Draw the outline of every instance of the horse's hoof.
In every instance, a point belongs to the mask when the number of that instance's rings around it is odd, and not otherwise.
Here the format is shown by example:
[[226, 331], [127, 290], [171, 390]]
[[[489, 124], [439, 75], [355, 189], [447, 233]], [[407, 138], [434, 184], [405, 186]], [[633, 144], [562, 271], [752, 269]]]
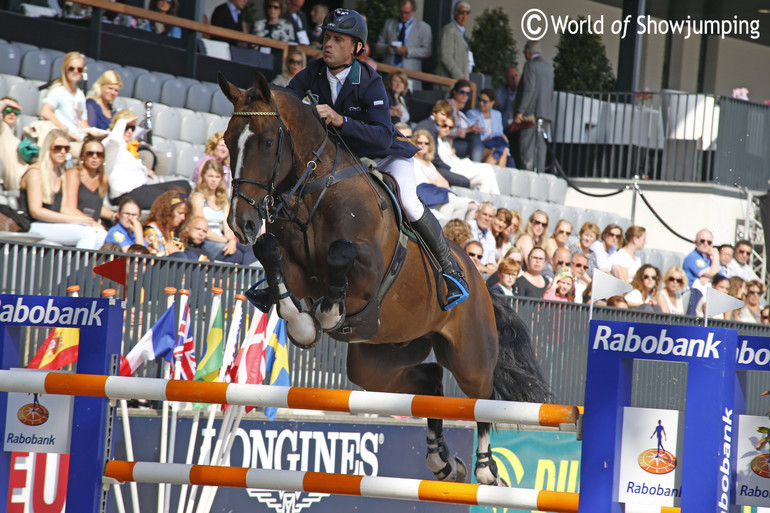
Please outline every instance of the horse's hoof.
[[467, 477], [467, 468], [463, 461], [459, 457], [455, 456], [454, 458], [456, 463], [456, 477], [455, 482], [465, 482]]
[[[339, 319], [335, 324], [328, 328], [324, 325], [322, 317], [328, 317], [328, 314], [324, 314], [321, 309], [321, 306], [325, 299], [321, 299], [313, 304], [310, 310], [311, 316], [319, 322], [321, 328], [324, 332], [335, 331], [339, 329], [343, 324], [345, 320], [345, 309], [344, 302], [340, 302], [339, 305], [340, 312]], [[338, 316], [333, 316], [332, 319]]]
[[[310, 321], [298, 324], [292, 323], [291, 328], [287, 322], [287, 335], [292, 344], [302, 349], [310, 349], [316, 346], [320, 340], [323, 332], [318, 321], [307, 313], [304, 312], [299, 315], [303, 321]], [[306, 329], [295, 330], [297, 326], [301, 326]], [[307, 325], [312, 325], [312, 331], [307, 329]]]

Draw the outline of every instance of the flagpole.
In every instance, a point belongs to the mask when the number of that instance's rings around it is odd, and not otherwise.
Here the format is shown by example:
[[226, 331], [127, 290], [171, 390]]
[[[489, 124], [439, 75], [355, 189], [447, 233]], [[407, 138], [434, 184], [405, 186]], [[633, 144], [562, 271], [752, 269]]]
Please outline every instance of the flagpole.
[[[167, 463], [174, 463], [179, 404], [179, 401], [172, 401], [171, 406], [171, 419]], [[185, 289], [179, 290], [180, 298], [179, 304], [180, 306], [180, 325], [184, 320], [185, 310], [188, 300], [189, 290]], [[181, 376], [181, 357], [174, 358], [174, 370], [173, 379], [179, 380]], [[171, 486], [169, 483], [167, 492], [165, 495], [164, 513], [169, 513], [170, 508]]]
[[[227, 372], [234, 360], [234, 355], [237, 344], [240, 331], [240, 326], [242, 318], [242, 306], [245, 299], [245, 295], [237, 294], [234, 309], [229, 328], [227, 340], [224, 351], [224, 355], [222, 365], [219, 370], [218, 382], [225, 382]], [[224, 447], [228, 439], [233, 420], [233, 408], [231, 407], [226, 410], [214, 449], [213, 457], [211, 461], [211, 465], [220, 465]], [[209, 502], [213, 500], [212, 493], [216, 491], [216, 487], [206, 486], [201, 493], [201, 498], [196, 511], [199, 513], [210, 510]]]
[[[159, 463], [167, 463], [168, 431], [168, 421], [169, 405], [168, 401], [162, 401], [161, 431]], [[159, 513], [164, 511], [166, 488], [166, 483], [159, 483], [157, 503], [157, 510]], [[163, 290], [167, 295], [167, 309], [171, 307], [174, 303], [174, 297], [177, 291], [176, 287], [167, 287]], [[170, 376], [170, 366], [162, 361], [163, 374], [163, 378], [168, 380]]]
[[[211, 290], [214, 295], [212, 302], [212, 307], [209, 313], [214, 314], [209, 316], [213, 325], [217, 311], [221, 306], [221, 296], [223, 289], [213, 286]], [[209, 463], [211, 454], [211, 444], [204, 443], [199, 454], [198, 464], [205, 465]], [[187, 502], [186, 513], [192, 513], [197, 495], [198, 485], [193, 485], [190, 491], [190, 495]], [[213, 427], [214, 418], [216, 414], [216, 405], [209, 405], [209, 415], [206, 426], [205, 432], [209, 433]], [[221, 367], [220, 372], [221, 375]]]

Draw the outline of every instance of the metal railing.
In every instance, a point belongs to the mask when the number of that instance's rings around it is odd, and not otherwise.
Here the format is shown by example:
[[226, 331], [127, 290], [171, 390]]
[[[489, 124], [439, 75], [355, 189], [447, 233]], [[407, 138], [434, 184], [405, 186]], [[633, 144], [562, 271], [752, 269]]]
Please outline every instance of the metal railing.
[[[209, 264], [166, 258], [131, 256], [126, 288], [93, 274], [93, 267], [119, 254], [106, 252], [90, 252], [74, 249], [27, 244], [4, 243], [0, 248], [0, 267], [6, 271], [0, 276], [0, 294], [66, 295], [67, 286], [80, 285], [80, 296], [99, 297], [105, 288], [118, 288], [118, 297], [126, 298], [126, 318], [123, 337], [124, 355], [166, 309], [165, 287], [188, 288], [191, 292], [189, 300], [197, 355], [201, 355], [208, 328], [207, 311], [211, 302], [211, 289], [216, 286], [224, 289], [222, 304], [230, 313], [235, 296], [263, 277], [262, 269], [224, 264]], [[511, 298], [513, 306], [528, 327], [539, 364], [552, 389], [554, 403], [582, 405], [586, 376], [587, 342], [589, 329], [588, 306], [524, 298]], [[289, 364], [293, 386], [347, 389], [357, 388], [346, 377], [347, 345], [324, 337], [315, 349], [303, 350], [289, 345]], [[678, 363], [643, 361], [635, 361], [632, 406], [683, 409], [686, 389], [686, 366]], [[664, 324], [699, 325], [703, 320], [687, 317], [613, 308], [595, 307], [594, 319]], [[758, 393], [770, 388], [770, 372], [748, 372], [746, 393], [748, 414], [763, 414], [768, 407]], [[770, 336], [770, 326], [719, 321], [711, 321], [714, 326], [737, 329], [741, 335]], [[43, 331], [29, 329], [20, 366], [26, 366], [48, 334]], [[152, 377], [161, 377], [160, 362], [147, 362], [137, 375]], [[445, 373], [444, 386], [446, 395], [463, 396], [450, 373]], [[246, 303], [241, 331], [246, 329], [255, 308]], [[231, 318], [229, 314], [225, 321], [225, 333], [230, 329]]]
[[578, 177], [632, 179], [635, 175], [654, 180], [697, 182], [716, 182], [729, 185], [736, 184], [765, 191], [770, 177], [770, 148], [766, 143], [770, 127], [770, 106], [711, 94], [697, 94], [672, 91], [635, 93], [599, 92], [558, 92], [554, 94], [555, 101], [552, 134], [554, 154], [568, 175]]

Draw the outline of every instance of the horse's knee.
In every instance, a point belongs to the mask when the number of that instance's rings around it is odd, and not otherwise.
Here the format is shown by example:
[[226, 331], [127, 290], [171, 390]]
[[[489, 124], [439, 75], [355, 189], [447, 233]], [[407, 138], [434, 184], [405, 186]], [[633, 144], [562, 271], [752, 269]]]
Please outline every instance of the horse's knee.
[[278, 239], [272, 233], [265, 233], [256, 240], [253, 246], [253, 251], [255, 256], [265, 268], [270, 266], [279, 265], [281, 260], [281, 251]]
[[331, 270], [343, 271], [345, 275], [355, 260], [358, 252], [358, 245], [343, 239], [338, 239], [330, 245], [327, 257], [327, 263]]

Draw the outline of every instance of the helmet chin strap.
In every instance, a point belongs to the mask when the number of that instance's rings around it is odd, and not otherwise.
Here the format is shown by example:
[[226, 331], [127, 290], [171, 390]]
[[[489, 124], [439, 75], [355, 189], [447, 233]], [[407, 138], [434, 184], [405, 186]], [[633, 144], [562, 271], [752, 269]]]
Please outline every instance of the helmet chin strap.
[[346, 68], [352, 66], [352, 60], [351, 62], [346, 64], [342, 64], [337, 66], [332, 67], [327, 65], [327, 67], [330, 71], [334, 71], [340, 69]]

